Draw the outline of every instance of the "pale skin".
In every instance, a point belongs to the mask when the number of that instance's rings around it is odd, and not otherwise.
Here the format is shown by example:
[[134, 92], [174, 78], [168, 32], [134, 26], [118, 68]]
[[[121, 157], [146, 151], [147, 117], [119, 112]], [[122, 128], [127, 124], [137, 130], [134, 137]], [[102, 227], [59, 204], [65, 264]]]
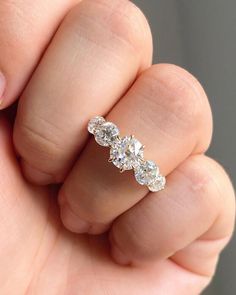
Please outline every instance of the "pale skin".
[[[188, 72], [176, 66], [166, 64], [152, 65], [152, 39], [148, 24], [143, 14], [134, 4], [125, 0], [100, 0], [68, 1], [62, 0], [18, 1], [6, 0], [0, 2], [0, 96], [1, 102], [0, 129], [0, 214], [1, 218], [0, 235], [0, 283], [2, 295], [29, 294], [108, 295], [193, 295], [200, 294], [213, 278], [220, 254], [232, 236], [235, 214], [234, 192], [230, 180], [223, 168], [213, 160], [204, 155], [210, 145], [212, 134], [212, 116], [207, 97], [200, 83]], [[131, 172], [120, 173], [108, 160], [108, 150], [97, 145], [85, 129], [88, 122], [94, 115], [102, 115], [119, 126], [122, 135], [133, 134], [146, 146], [145, 155], [159, 164], [163, 174], [167, 176], [167, 188], [159, 193], [149, 193], [146, 187], [137, 185]], [[19, 99], [17, 115], [11, 114], [5, 109]]]

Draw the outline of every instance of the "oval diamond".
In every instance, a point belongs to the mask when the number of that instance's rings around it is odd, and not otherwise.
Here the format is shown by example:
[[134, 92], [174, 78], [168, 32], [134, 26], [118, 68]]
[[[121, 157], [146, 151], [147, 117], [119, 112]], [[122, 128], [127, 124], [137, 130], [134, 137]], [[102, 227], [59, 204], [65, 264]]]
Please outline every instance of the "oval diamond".
[[126, 136], [118, 141], [111, 149], [110, 153], [110, 157], [114, 165], [120, 169], [124, 171], [127, 170], [131, 170], [134, 166], [135, 168], [143, 157], [143, 146], [138, 140], [131, 136]]
[[97, 116], [93, 118], [89, 121], [88, 125], [88, 129], [89, 133], [94, 134], [96, 129], [102, 124], [105, 123], [105, 119], [104, 118], [100, 116]]
[[152, 161], [145, 161], [135, 168], [135, 177], [138, 183], [142, 185], [149, 185], [153, 183], [156, 179], [158, 174], [159, 174], [159, 169], [156, 164]]
[[166, 178], [164, 176], [160, 175], [158, 175], [156, 179], [153, 183], [148, 186], [148, 187], [151, 192], [157, 192], [163, 190], [165, 187], [166, 182]]
[[113, 144], [119, 135], [119, 131], [118, 127], [114, 124], [110, 122], [106, 122], [102, 124], [95, 130], [95, 139], [98, 144], [105, 147], [110, 146]]

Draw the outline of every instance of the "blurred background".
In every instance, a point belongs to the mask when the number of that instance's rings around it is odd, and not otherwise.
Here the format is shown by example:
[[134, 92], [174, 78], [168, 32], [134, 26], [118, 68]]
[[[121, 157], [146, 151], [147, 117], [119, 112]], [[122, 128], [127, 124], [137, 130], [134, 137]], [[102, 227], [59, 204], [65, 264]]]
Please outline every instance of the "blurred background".
[[[208, 154], [220, 162], [227, 169], [235, 185], [236, 183], [236, 73], [236, 0], [230, 0], [145, 0], [134, 0], [133, 2], [141, 8], [149, 20], [153, 32], [154, 42], [154, 62], [165, 62], [177, 64], [185, 68], [195, 75], [205, 88], [210, 100], [213, 109], [215, 129], [214, 132], [213, 142]], [[221, 257], [218, 270], [214, 280], [211, 285], [204, 293], [204, 295], [232, 295], [236, 294], [236, 236]]]

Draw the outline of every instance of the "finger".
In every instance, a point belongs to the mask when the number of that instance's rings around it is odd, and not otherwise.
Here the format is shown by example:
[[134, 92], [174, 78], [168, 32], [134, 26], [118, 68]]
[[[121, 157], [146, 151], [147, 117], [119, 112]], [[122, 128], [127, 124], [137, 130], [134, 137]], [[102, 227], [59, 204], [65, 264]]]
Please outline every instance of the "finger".
[[78, 153], [83, 146], [87, 138], [86, 125], [90, 117], [97, 113], [105, 115], [133, 82], [138, 72], [149, 65], [151, 60], [151, 36], [146, 20], [138, 8], [128, 1], [124, 0], [111, 1], [107, 0], [94, 1], [90, 0], [84, 0], [70, 12], [61, 26], [46, 54], [21, 99], [16, 122], [14, 137], [16, 147], [24, 161], [23, 168], [26, 177], [31, 181], [42, 184], [62, 181]]
[[209, 276], [213, 274], [219, 253], [229, 240], [234, 226], [235, 206], [234, 194], [232, 186], [228, 177], [221, 167], [214, 161], [204, 156], [193, 156], [188, 159], [168, 177], [168, 185], [166, 189], [158, 194], [151, 193], [137, 205], [125, 213], [114, 222], [110, 235], [112, 247], [112, 254], [115, 260], [119, 263], [128, 263], [141, 264], [153, 261], [165, 259], [170, 257], [180, 266], [190, 271], [203, 275]]
[[23, 89], [32, 72], [37, 64], [44, 50], [58, 26], [60, 22], [69, 9], [78, 1], [74, 0], [67, 1], [61, 0], [57, 0], [49, 1], [45, 0], [39, 1], [32, 1], [28, 0], [20, 1], [5, 0], [0, 2], [0, 89], [0, 109], [4, 108], [8, 106], [16, 99]]
[[[211, 136], [211, 113], [206, 96], [199, 83], [188, 73], [182, 69], [172, 65], [156, 65], [143, 73], [127, 94], [114, 108], [109, 114], [107, 119], [119, 125], [122, 136], [133, 134], [145, 145], [145, 158], [154, 161], [159, 164], [162, 173], [168, 174], [192, 153], [200, 153], [206, 150], [209, 144]], [[109, 157], [109, 151], [97, 145], [92, 139], [84, 150], [73, 170], [68, 177], [60, 194], [62, 220], [68, 229], [78, 232], [100, 233], [102, 225], [104, 230], [115, 218], [141, 200], [148, 192], [147, 187], [138, 185], [131, 171], [121, 174], [117, 168], [107, 161]]]

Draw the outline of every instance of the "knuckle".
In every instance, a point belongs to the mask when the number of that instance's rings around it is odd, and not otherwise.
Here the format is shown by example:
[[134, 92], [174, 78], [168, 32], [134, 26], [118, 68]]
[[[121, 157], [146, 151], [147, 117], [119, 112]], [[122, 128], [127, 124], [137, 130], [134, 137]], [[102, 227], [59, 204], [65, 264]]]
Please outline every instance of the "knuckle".
[[[42, 131], [38, 131], [34, 128], [27, 124], [21, 123], [23, 124], [18, 125], [14, 132], [14, 143], [18, 152], [24, 159], [30, 163], [35, 165], [35, 166], [39, 167], [43, 164], [45, 165], [48, 161], [52, 161], [57, 160], [62, 151], [58, 143], [57, 143], [48, 135]], [[41, 167], [44, 169], [46, 167]]]
[[[217, 221], [219, 229], [219, 235], [225, 238], [231, 236], [235, 225], [235, 195], [233, 187], [229, 177], [221, 165], [212, 159], [211, 159], [206, 156], [193, 156], [191, 160], [186, 162], [180, 170], [185, 176], [188, 180], [190, 185], [189, 186], [193, 191], [195, 196], [197, 196], [197, 202], [201, 202], [203, 204], [202, 208], [205, 208], [207, 213], [214, 211], [215, 221]], [[207, 210], [210, 208], [214, 208], [214, 210]]]
[[172, 119], [174, 124], [176, 119], [178, 120], [178, 124], [180, 123], [187, 128], [192, 128], [197, 126], [201, 121], [205, 121], [206, 115], [209, 116], [209, 112], [205, 112], [208, 101], [204, 91], [197, 79], [185, 70], [177, 66], [173, 65], [161, 64], [163, 65], [156, 65], [146, 71], [143, 77], [144, 83], [148, 84], [148, 95], [145, 96], [150, 99], [160, 107], [164, 108], [171, 116], [167, 119]]
[[68, 14], [67, 21], [81, 31], [81, 25], [84, 30], [89, 30], [89, 32], [86, 31], [87, 35], [96, 32], [98, 33], [93, 35], [90, 39], [105, 37], [109, 42], [113, 41], [117, 43], [124, 43], [136, 51], [141, 47], [143, 47], [144, 39], [150, 38], [150, 31], [148, 23], [142, 11], [130, 1], [124, 0], [119, 1], [99, 0], [95, 2], [91, 0], [87, 0], [79, 4]]
[[206, 195], [210, 196], [214, 195], [215, 198], [215, 187], [212, 175], [208, 169], [205, 166], [204, 170], [201, 163], [202, 159], [197, 156], [196, 157], [192, 157], [192, 161], [182, 165], [184, 166], [180, 168], [180, 171], [187, 180], [190, 188], [193, 192], [199, 196], [206, 196]]
[[230, 180], [227, 174], [221, 165], [206, 156], [198, 155], [200, 156], [192, 156], [190, 161], [188, 161], [179, 168], [180, 170], [189, 181], [191, 189], [200, 196], [201, 195], [205, 201], [206, 200], [218, 206], [220, 212], [222, 208], [233, 208], [234, 213], [235, 202], [234, 191]]

